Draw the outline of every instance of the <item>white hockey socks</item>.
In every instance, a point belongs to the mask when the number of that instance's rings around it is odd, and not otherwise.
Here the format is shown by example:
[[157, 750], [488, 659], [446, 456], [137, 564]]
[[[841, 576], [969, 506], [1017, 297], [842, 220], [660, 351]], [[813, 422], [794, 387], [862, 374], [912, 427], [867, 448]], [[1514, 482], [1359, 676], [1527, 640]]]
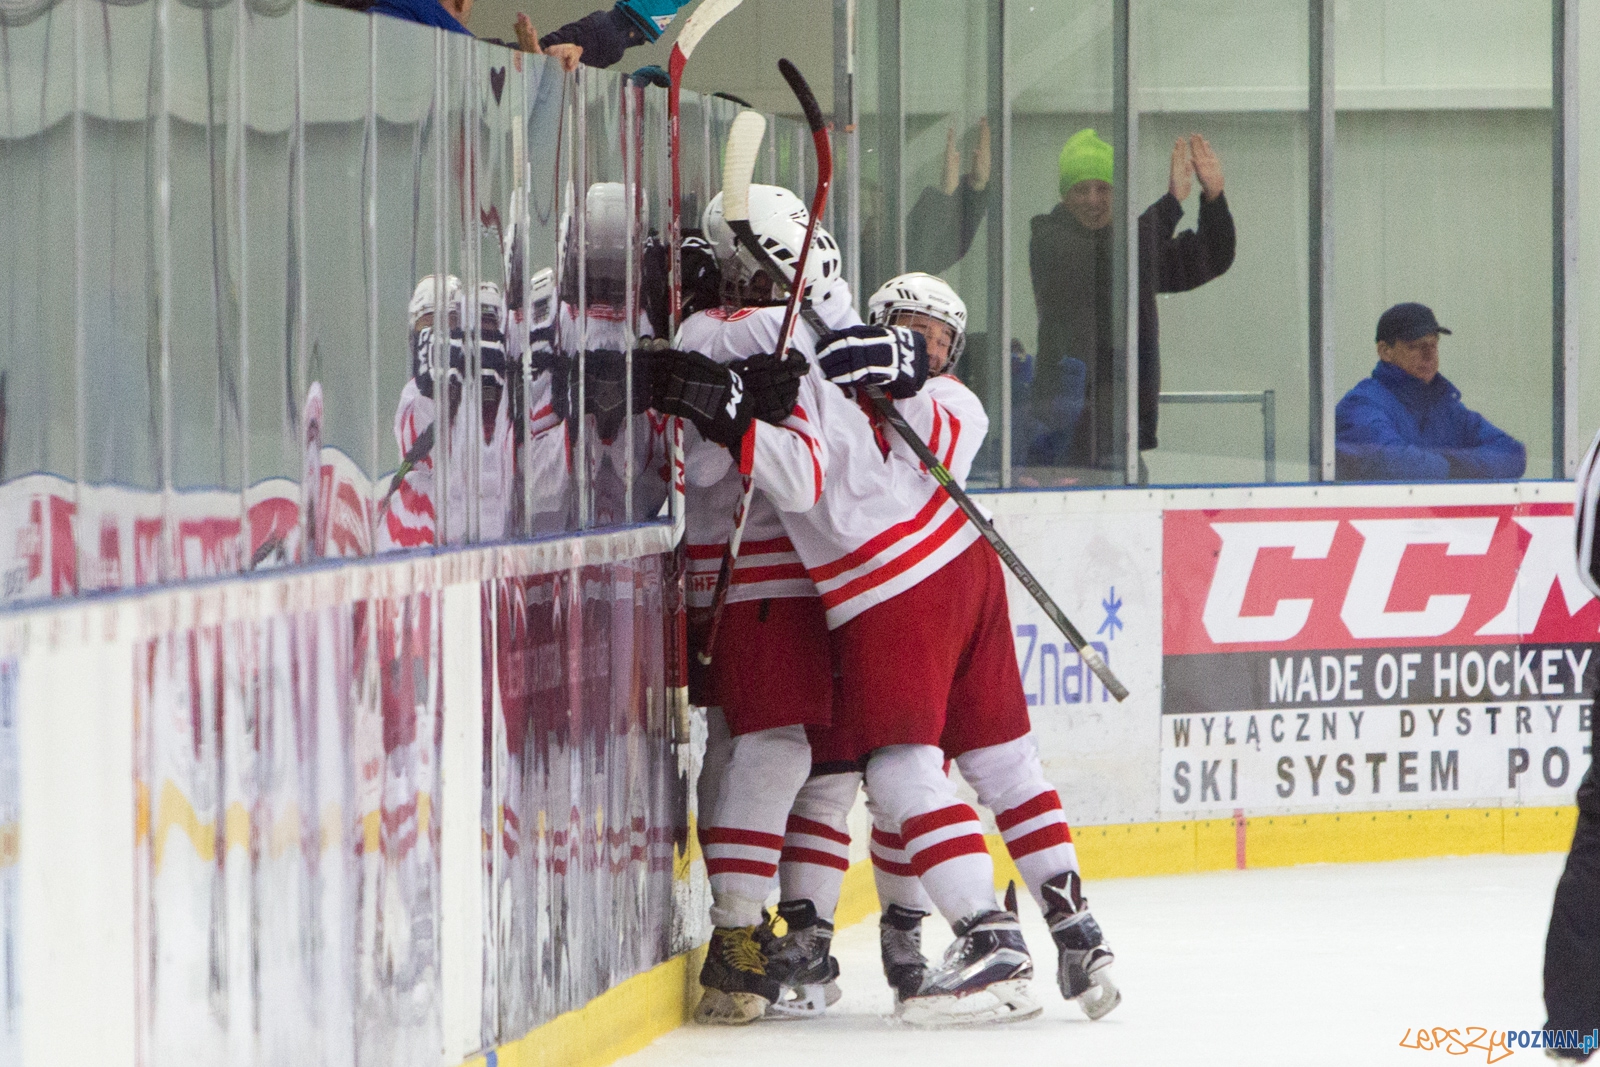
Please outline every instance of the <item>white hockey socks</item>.
[[904, 852], [936, 907], [952, 926], [976, 914], [996, 909], [992, 865], [975, 811], [957, 798], [953, 784], [943, 771], [943, 755], [935, 746], [901, 745], [879, 749], [869, 760], [866, 772], [867, 791], [882, 814], [899, 825]]
[[911, 858], [897, 827], [869, 797], [867, 805], [873, 821], [869, 850], [873, 868], [875, 886], [882, 910], [886, 910], [892, 905], [931, 915], [935, 910], [932, 900], [912, 867]]
[[716, 800], [700, 836], [713, 897], [710, 916], [714, 926], [722, 928], [749, 927], [762, 922], [764, 905], [776, 877], [788, 813], [810, 770], [811, 750], [801, 725], [753, 732], [732, 738], [720, 788], [713, 791]]
[[856, 771], [810, 777], [800, 789], [788, 818], [779, 871], [782, 901], [809, 900], [815, 907], [818, 918], [832, 923], [841, 893], [844, 875], [850, 865], [847, 817], [864, 777]]
[[1035, 740], [1031, 734], [1013, 741], [964, 753], [955, 761], [963, 777], [976, 792], [980, 802], [994, 812], [997, 826], [1023, 879], [1042, 910], [1047, 908], [1040, 890], [1046, 880], [1068, 871], [1079, 871], [1076, 852], [1058, 794], [1044, 778]]

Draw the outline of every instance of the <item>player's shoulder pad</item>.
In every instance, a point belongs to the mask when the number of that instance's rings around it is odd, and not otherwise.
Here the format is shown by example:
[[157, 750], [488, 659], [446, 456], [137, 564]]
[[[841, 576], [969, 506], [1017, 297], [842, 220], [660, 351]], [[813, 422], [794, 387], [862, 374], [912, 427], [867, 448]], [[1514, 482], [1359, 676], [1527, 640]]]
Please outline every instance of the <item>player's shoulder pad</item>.
[[945, 374], [930, 377], [923, 386], [922, 393], [939, 402], [953, 408], [959, 408], [983, 410], [983, 406], [979, 397], [973, 391], [953, 375]]
[[676, 342], [676, 347], [701, 352], [720, 363], [774, 350], [780, 332], [784, 308], [763, 306], [737, 309], [716, 308], [697, 313], [682, 323]]

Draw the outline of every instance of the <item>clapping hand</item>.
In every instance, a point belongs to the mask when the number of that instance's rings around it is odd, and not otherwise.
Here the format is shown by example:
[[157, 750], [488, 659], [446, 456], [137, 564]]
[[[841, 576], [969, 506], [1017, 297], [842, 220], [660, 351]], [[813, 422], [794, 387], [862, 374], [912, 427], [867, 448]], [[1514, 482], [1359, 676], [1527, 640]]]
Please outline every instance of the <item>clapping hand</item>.
[[519, 47], [522, 51], [537, 54], [546, 54], [556, 59], [564, 72], [570, 73], [576, 69], [580, 62], [583, 50], [579, 45], [567, 43], [553, 45], [548, 51], [540, 47], [538, 31], [526, 14], [518, 12], [515, 22], [515, 33]]
[[1192, 189], [1192, 180], [1197, 178], [1201, 186], [1204, 200], [1210, 201], [1222, 194], [1224, 186], [1222, 164], [1207, 140], [1197, 133], [1176, 139], [1172, 150], [1169, 189], [1170, 194], [1181, 203], [1186, 200]]

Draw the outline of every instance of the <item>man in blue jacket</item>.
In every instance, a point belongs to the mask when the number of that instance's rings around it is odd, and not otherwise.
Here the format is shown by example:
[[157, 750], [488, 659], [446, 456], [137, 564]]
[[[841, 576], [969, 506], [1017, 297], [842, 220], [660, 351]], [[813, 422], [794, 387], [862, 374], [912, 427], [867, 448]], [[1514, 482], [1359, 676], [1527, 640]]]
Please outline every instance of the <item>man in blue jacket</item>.
[[1419, 303], [1402, 303], [1389, 308], [1379, 319], [1376, 336], [1379, 361], [1371, 376], [1357, 383], [1339, 402], [1336, 409], [1336, 477], [1340, 480], [1369, 481], [1433, 481], [1449, 479], [1510, 479], [1522, 476], [1527, 463], [1524, 445], [1463, 404], [1459, 390], [1439, 372], [1439, 335], [1452, 332], [1440, 325], [1431, 309]]

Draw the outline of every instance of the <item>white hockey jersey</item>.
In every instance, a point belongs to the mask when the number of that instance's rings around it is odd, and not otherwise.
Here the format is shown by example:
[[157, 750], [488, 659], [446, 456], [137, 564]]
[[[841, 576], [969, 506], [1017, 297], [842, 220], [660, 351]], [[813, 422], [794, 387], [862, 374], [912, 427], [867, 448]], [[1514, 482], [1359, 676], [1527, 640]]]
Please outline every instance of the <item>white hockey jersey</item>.
[[[778, 510], [811, 508], [822, 492], [825, 460], [814, 423], [815, 395], [818, 380], [814, 374], [803, 380], [794, 412], [782, 428], [759, 422], [755, 424], [757, 484], [728, 594], [729, 603], [770, 598], [815, 597], [817, 593], [779, 518]], [[742, 490], [742, 479], [729, 450], [702, 438], [692, 425], [685, 425], [686, 526], [689, 606], [697, 608], [709, 607]], [[722, 364], [775, 349], [784, 313], [781, 306], [737, 309], [714, 309], [692, 316], [681, 325], [675, 347], [699, 352]], [[803, 324], [796, 329], [793, 346], [810, 360], [813, 337]]]
[[[632, 425], [632, 516], [635, 523], [655, 519], [667, 497], [669, 461], [665, 418], [650, 410], [630, 417], [617, 413], [605, 420], [592, 413], [565, 423], [556, 416], [550, 373], [542, 373], [534, 378], [529, 405], [529, 435], [526, 463], [533, 531], [535, 535], [579, 528], [581, 504], [572, 497], [576, 490], [577, 437], [582, 433], [582, 454], [592, 510], [589, 523], [596, 526], [621, 524], [627, 520], [627, 496], [624, 485], [628, 467], [628, 420]], [[558, 311], [557, 344], [568, 360], [568, 375], [576, 374], [577, 353], [581, 345], [598, 360], [608, 357], [617, 361], [631, 339], [625, 334], [623, 312], [603, 304], [589, 304], [581, 338], [576, 308], [564, 303]], [[635, 326], [634, 337], [645, 338], [652, 334], [642, 311]], [[576, 383], [568, 381], [568, 403], [576, 403]], [[609, 402], [623, 401], [615, 380]], [[586, 399], [592, 405], [596, 398], [591, 394]]]
[[[487, 542], [505, 537], [511, 513], [514, 455], [507, 394], [502, 393], [488, 440], [477, 445], [479, 540]], [[436, 517], [434, 450], [430, 450], [403, 478], [395, 493], [389, 497], [378, 537], [380, 551], [434, 545]], [[467, 421], [459, 412], [451, 424], [448, 539], [452, 544], [464, 541], [467, 530], [467, 481], [469, 457], [474, 451], [468, 438]], [[434, 420], [435, 400], [422, 394], [413, 379], [404, 386], [393, 423], [396, 441], [402, 458]]]
[[[981, 536], [893, 430], [867, 414], [865, 398], [853, 398], [825, 379], [814, 361], [800, 388], [795, 414], [780, 428], [757, 422], [753, 466], [756, 490], [729, 601], [785, 596], [821, 595], [831, 628], [919, 583], [962, 552]], [[688, 512], [691, 606], [708, 605], [740, 492], [740, 478], [726, 449], [702, 441], [691, 429], [687, 474], [692, 496]], [[917, 397], [897, 402], [898, 409], [960, 483], [964, 481], [988, 429], [988, 419], [978, 398], [958, 380], [945, 376], [931, 379]], [[705, 312], [685, 322], [677, 344], [723, 362], [775, 348], [782, 308]], [[822, 299], [824, 321], [835, 329], [860, 322], [848, 305], [848, 289], [837, 284]], [[795, 345], [810, 360], [813, 340], [808, 327], [797, 329]], [[801, 578], [795, 563], [801, 563], [811, 588]]]

